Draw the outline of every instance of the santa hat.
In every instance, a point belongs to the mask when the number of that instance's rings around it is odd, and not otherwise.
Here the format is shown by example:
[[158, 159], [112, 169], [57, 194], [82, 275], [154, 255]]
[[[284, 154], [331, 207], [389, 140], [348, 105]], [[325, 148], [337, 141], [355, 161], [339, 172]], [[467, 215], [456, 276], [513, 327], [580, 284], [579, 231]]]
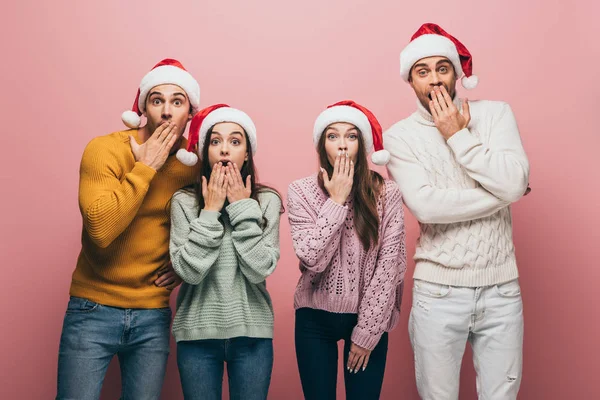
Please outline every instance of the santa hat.
[[437, 56], [442, 56], [448, 58], [454, 67], [457, 77], [464, 75], [461, 80], [462, 86], [467, 89], [474, 89], [478, 83], [478, 77], [472, 74], [472, 57], [470, 53], [464, 45], [437, 25], [432, 23], [427, 23], [422, 25], [412, 37], [410, 42], [402, 51], [400, 55], [400, 72], [403, 79], [408, 82], [411, 69], [418, 60], [428, 57]]
[[197, 82], [178, 60], [170, 59], [164, 59], [154, 66], [153, 69], [144, 76], [141, 82], [133, 105], [132, 110], [125, 111], [122, 115], [122, 120], [126, 126], [133, 129], [138, 128], [141, 121], [140, 117], [145, 110], [145, 106], [146, 98], [152, 88], [164, 84], [172, 84], [181, 87], [186, 93], [191, 104], [193, 113], [195, 113], [199, 106], [200, 94], [200, 88]]
[[333, 123], [344, 122], [352, 124], [360, 130], [367, 153], [371, 153], [374, 149], [375, 151], [371, 156], [372, 162], [377, 165], [386, 165], [390, 158], [390, 153], [383, 149], [382, 134], [382, 128], [378, 121], [372, 112], [351, 100], [345, 100], [331, 105], [319, 115], [315, 122], [313, 133], [313, 140], [316, 147], [322, 135], [327, 127]]
[[[250, 117], [244, 112], [238, 109], [232, 108], [225, 104], [216, 104], [199, 111], [193, 118], [190, 125], [187, 149], [179, 149], [176, 155], [179, 161], [188, 166], [192, 166], [196, 164], [202, 152], [207, 133], [214, 125], [224, 122], [232, 122], [241, 126], [244, 130], [248, 137], [251, 150], [253, 155], [256, 154], [257, 146], [256, 127]], [[197, 151], [193, 150], [197, 145]]]

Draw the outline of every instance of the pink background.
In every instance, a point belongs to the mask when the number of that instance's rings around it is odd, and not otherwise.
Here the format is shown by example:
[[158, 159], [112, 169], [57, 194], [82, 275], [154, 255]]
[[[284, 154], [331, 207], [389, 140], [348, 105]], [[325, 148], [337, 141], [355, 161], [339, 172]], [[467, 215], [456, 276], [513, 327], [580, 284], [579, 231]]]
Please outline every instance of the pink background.
[[[122, 129], [120, 113], [131, 106], [141, 76], [163, 57], [179, 58], [200, 82], [202, 106], [224, 101], [249, 113], [257, 123], [259, 138], [258, 161], [261, 178], [285, 193], [290, 182], [313, 172], [317, 163], [310, 135], [315, 116], [328, 104], [348, 97], [371, 107], [385, 128], [415, 110], [414, 94], [399, 76], [399, 52], [422, 22], [437, 22], [464, 42], [474, 55], [474, 68], [481, 81], [469, 97], [509, 101], [516, 115], [531, 164], [532, 194], [513, 206], [514, 232], [522, 284], [526, 323], [522, 399], [600, 399], [599, 370], [598, 273], [598, 168], [597, 157], [599, 145], [597, 121], [600, 55], [597, 1], [544, 1], [464, 2], [434, 1], [419, 2], [342, 0], [186, 2], [146, 1], [44, 2], [12, 1], [3, 6], [1, 86], [2, 135], [1, 164], [3, 217], [0, 244], [2, 257], [0, 399], [50, 399], [55, 395], [57, 352], [70, 280], [80, 246], [81, 219], [77, 204], [78, 167], [85, 144], [94, 137]], [[298, 273], [285, 215], [281, 227], [281, 262], [268, 282], [276, 311], [275, 362], [270, 399], [301, 399], [301, 389], [294, 356], [292, 296]], [[409, 279], [399, 327], [392, 333], [382, 399], [418, 399], [406, 326], [411, 304]], [[181, 399], [174, 345], [163, 391], [165, 399]], [[474, 374], [468, 350], [461, 378], [461, 399], [476, 399]], [[120, 384], [117, 363], [110, 365], [102, 398], [117, 398]], [[407, 217], [409, 255], [412, 259], [418, 227], [412, 215]], [[407, 277], [411, 278], [414, 265], [411, 260]]]

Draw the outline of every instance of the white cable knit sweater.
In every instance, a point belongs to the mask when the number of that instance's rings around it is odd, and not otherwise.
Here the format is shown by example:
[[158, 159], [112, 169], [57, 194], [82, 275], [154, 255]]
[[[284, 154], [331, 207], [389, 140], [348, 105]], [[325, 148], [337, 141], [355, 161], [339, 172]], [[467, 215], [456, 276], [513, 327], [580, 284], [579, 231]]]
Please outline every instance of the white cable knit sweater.
[[[429, 112], [418, 102], [418, 110], [409, 117], [395, 124], [383, 134], [384, 148], [392, 154], [387, 170], [400, 187], [406, 205], [420, 223], [421, 230], [415, 254], [416, 267], [414, 278], [442, 284], [471, 287], [486, 286], [508, 281], [518, 277], [512, 235], [510, 204], [518, 200], [525, 192], [529, 179], [529, 166], [514, 116], [508, 104], [494, 101], [471, 101], [470, 106], [471, 120], [468, 127], [458, 132], [446, 142], [437, 129]], [[460, 108], [461, 100], [456, 98], [454, 102]]]

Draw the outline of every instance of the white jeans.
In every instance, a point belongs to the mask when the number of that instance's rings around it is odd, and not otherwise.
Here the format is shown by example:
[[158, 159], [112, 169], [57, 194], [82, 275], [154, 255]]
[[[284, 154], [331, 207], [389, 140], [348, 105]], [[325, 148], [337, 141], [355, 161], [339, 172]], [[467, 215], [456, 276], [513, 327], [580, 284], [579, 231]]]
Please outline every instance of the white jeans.
[[413, 303], [409, 321], [409, 332], [415, 360], [415, 370], [417, 386], [420, 397], [425, 400], [458, 400], [460, 369], [467, 339], [471, 343], [477, 377], [477, 391], [479, 400], [516, 399], [521, 380], [522, 368], [523, 324], [523, 313], [522, 302], [518, 280], [492, 286], [472, 288], [443, 285], [415, 279], [413, 291]]

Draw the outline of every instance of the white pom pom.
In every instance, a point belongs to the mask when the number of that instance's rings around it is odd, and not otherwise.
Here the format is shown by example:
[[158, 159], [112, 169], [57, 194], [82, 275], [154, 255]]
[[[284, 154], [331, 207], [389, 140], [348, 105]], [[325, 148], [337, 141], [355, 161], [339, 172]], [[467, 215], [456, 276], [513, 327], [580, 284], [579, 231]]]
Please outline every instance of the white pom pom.
[[179, 149], [176, 154], [176, 158], [183, 164], [187, 166], [193, 166], [197, 163], [198, 159], [198, 157], [195, 153], [189, 152], [184, 149]]
[[385, 165], [389, 162], [390, 158], [390, 154], [387, 150], [383, 149], [384, 150], [377, 151], [372, 154], [371, 157], [372, 162], [377, 165]]
[[121, 117], [124, 124], [128, 127], [132, 129], [136, 129], [140, 126], [141, 120], [140, 116], [136, 113], [130, 110], [124, 112], [123, 113]]
[[463, 76], [461, 80], [461, 83], [464, 88], [470, 90], [476, 88], [478, 84], [478, 78], [476, 75], [472, 75], [469, 77]]

